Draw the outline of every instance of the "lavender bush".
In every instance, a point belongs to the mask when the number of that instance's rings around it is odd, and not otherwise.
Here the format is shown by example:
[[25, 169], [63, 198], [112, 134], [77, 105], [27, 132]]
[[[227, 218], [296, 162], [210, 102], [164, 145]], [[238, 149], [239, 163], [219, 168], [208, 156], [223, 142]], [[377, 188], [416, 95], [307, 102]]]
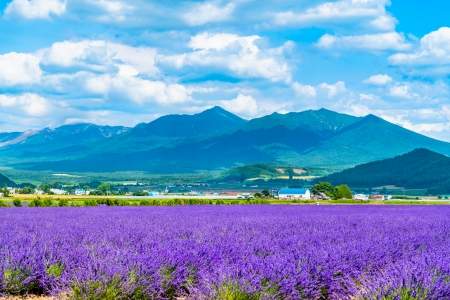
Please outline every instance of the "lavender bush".
[[181, 296], [190, 299], [450, 299], [450, 207], [366, 206], [190, 206], [182, 207], [13, 208], [0, 210], [0, 294], [42, 294], [65, 295], [75, 299], [173, 299]]

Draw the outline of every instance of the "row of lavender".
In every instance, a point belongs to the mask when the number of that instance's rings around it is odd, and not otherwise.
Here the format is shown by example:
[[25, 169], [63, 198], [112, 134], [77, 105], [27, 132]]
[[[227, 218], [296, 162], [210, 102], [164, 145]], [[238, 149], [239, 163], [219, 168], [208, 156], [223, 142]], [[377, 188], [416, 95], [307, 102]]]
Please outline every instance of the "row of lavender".
[[90, 208], [52, 208], [4, 209], [0, 211], [0, 294], [63, 294], [80, 299], [169, 299], [179, 297], [199, 299], [373, 299], [385, 297], [391, 299], [445, 299], [450, 297], [450, 207], [295, 206], [207, 206], [192, 207]]

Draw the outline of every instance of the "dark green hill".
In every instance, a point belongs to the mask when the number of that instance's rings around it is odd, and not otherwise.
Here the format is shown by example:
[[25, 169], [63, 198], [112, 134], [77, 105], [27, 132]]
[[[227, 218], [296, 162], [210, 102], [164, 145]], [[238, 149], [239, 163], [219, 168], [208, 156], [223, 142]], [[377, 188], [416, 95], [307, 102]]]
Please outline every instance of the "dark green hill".
[[396, 125], [388, 122], [374, 115], [369, 115], [344, 128], [330, 138], [325, 140], [317, 147], [305, 152], [297, 163], [301, 165], [322, 167], [337, 166], [346, 166], [348, 167], [367, 162], [391, 157], [411, 151], [417, 148], [426, 148], [444, 154], [450, 154], [450, 144], [424, 136]]
[[1, 174], [0, 175], [0, 188], [8, 187], [12, 187], [16, 186], [16, 184], [8, 178], [5, 176]]
[[348, 184], [352, 187], [357, 188], [369, 188], [392, 185], [410, 189], [426, 189], [433, 193], [450, 193], [450, 157], [424, 149], [416, 149], [411, 152], [392, 158], [363, 164], [328, 176], [319, 180], [328, 181], [334, 184]]

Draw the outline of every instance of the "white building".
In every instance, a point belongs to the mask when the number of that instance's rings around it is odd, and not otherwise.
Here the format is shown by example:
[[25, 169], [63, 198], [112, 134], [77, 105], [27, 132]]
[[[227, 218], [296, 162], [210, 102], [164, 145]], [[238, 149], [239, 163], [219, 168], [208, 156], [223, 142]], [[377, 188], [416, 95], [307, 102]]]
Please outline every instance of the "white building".
[[14, 187], [7, 187], [8, 192], [9, 190], [10, 195], [12, 195], [16, 194], [17, 189]]
[[365, 201], [369, 200], [369, 196], [365, 194], [355, 194], [353, 197], [354, 200], [358, 200]]
[[51, 190], [50, 188], [50, 192], [51, 192], [56, 195], [62, 195], [66, 194], [66, 191], [61, 189], [52, 188]]
[[78, 196], [85, 195], [89, 194], [88, 193], [86, 190], [82, 189], [75, 189], [74, 194]]
[[311, 198], [311, 193], [309, 189], [303, 188], [283, 188], [278, 191], [278, 198], [281, 199], [299, 199], [310, 200]]

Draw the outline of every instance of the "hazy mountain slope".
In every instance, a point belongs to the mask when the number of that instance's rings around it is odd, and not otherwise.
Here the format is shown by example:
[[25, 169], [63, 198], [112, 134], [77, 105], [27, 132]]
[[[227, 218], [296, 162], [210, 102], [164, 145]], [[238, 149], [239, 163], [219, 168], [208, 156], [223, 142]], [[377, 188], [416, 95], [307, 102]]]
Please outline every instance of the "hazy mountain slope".
[[1, 188], [6, 187], [14, 187], [16, 184], [8, 178], [5, 176], [1, 174], [0, 175], [0, 186]]
[[416, 149], [411, 152], [392, 158], [363, 164], [328, 176], [321, 179], [336, 184], [346, 183], [353, 187], [368, 188], [389, 185], [393, 185], [408, 188], [423, 188], [441, 192], [450, 193], [450, 157], [424, 149]]
[[0, 133], [0, 144], [14, 139], [18, 137], [23, 133], [21, 132], [6, 132], [4, 133]]
[[113, 152], [91, 155], [82, 160], [70, 161], [59, 161], [34, 164], [29, 164], [28, 167], [34, 169], [45, 169], [73, 171], [83, 171], [142, 170], [160, 172], [180, 172], [207, 169], [225, 168], [241, 164], [248, 164], [260, 162], [272, 162], [297, 153], [315, 145], [320, 141], [320, 137], [311, 131], [300, 129], [290, 129], [279, 126], [273, 128], [250, 131], [238, 131], [230, 134], [193, 142], [180, 144], [174, 147], [161, 147], [145, 151]]
[[18, 142], [10, 145], [6, 145], [0, 149], [0, 156], [8, 157], [10, 156], [21, 159], [53, 159], [57, 157], [63, 158], [75, 156], [81, 156], [90, 149], [92, 144], [100, 143], [103, 140], [122, 134], [128, 130], [126, 127], [118, 126], [102, 126], [91, 124], [76, 124], [72, 125], [65, 125], [54, 129], [46, 128], [29, 136]]
[[369, 115], [346, 127], [331, 138], [324, 141], [317, 147], [303, 154], [299, 163], [308, 166], [351, 166], [379, 159], [383, 159], [411, 151], [417, 148], [428, 148], [435, 151], [446, 154], [450, 154], [450, 144], [427, 137], [393, 124], [373, 115]]
[[121, 135], [95, 145], [94, 153], [109, 152], [114, 152], [118, 153], [132, 149], [135, 151], [145, 151], [162, 147], [168, 147], [183, 143], [201, 140], [212, 136], [216, 136], [233, 132], [241, 128], [247, 121], [219, 107], [214, 107], [200, 113], [191, 115], [169, 115], [161, 117], [149, 123], [142, 123], [131, 129], [127, 132]]
[[[45, 170], [74, 171], [97, 171], [138, 170], [168, 173], [222, 168], [259, 163], [269, 163], [307, 167], [315, 167], [341, 169], [363, 163], [395, 156], [422, 147], [446, 154], [450, 154], [450, 144], [429, 138], [398, 126], [372, 115], [359, 118], [333, 112], [325, 109], [286, 114], [275, 114], [252, 120], [248, 122], [220, 108], [216, 107], [200, 113], [192, 115], [173, 115], [160, 118], [150, 123], [139, 125], [132, 129], [115, 128], [112, 132], [90, 127], [56, 129], [60, 134], [44, 131], [29, 138], [25, 142], [0, 150], [0, 162], [19, 168]], [[9, 162], [6, 157], [12, 157], [17, 159]]]
[[161, 117], [152, 122], [148, 123], [139, 124], [129, 132], [129, 135], [144, 136], [149, 136], [172, 137], [176, 138], [203, 137], [218, 135], [232, 132], [242, 127], [246, 122], [245, 120], [217, 106], [197, 114], [189, 115], [169, 115]]
[[353, 116], [337, 113], [323, 108], [318, 110], [309, 110], [301, 112], [293, 112], [285, 114], [273, 113], [273, 114], [251, 120], [246, 124], [245, 129], [250, 130], [275, 127], [276, 126], [282, 126], [293, 129], [299, 127], [313, 131], [317, 133], [326, 134], [330, 135], [330, 134], [335, 133], [356, 122], [359, 118]]

